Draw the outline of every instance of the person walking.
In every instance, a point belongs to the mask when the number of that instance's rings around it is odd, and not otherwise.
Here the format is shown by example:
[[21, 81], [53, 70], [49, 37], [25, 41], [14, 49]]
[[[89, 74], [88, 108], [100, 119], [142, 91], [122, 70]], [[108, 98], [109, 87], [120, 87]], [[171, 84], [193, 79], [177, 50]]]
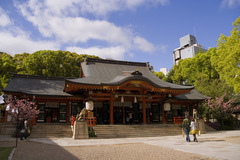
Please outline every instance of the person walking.
[[25, 120], [21, 120], [20, 123], [19, 127], [20, 133], [20, 140], [23, 140], [23, 138], [25, 135], [24, 121]]
[[74, 124], [76, 119], [76, 115], [74, 115], [76, 114], [72, 115], [71, 120], [71, 128], [73, 135], [74, 133]]
[[28, 130], [28, 120], [26, 118], [24, 121], [24, 130], [25, 128], [24, 137], [25, 139], [29, 136], [28, 133], [29, 135]]
[[194, 138], [194, 142], [198, 142], [197, 137], [196, 139], [197, 128], [197, 124], [193, 118], [191, 121], [190, 128], [191, 126], [191, 133], [192, 133]]
[[132, 112], [130, 110], [129, 117], [129, 123], [132, 124]]
[[182, 123], [182, 127], [185, 133], [186, 137], [186, 141], [189, 142], [190, 142], [189, 132], [190, 130], [190, 123], [188, 117], [188, 115], [186, 115], [185, 118]]

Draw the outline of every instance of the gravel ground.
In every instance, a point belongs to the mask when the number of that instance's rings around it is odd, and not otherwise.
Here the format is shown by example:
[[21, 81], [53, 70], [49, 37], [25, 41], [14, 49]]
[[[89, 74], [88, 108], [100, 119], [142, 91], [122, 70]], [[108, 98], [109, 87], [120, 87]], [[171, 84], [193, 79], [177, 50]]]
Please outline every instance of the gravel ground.
[[[152, 160], [162, 160], [160, 159], [169, 160], [175, 159], [182, 160], [214, 160], [211, 158], [205, 157], [200, 155], [178, 151], [171, 149], [159, 147], [141, 143], [128, 144], [106, 145], [86, 146], [62, 147], [60, 146], [34, 142], [26, 140], [27, 141], [19, 141], [18, 146], [15, 150], [12, 160], [87, 160], [91, 159], [96, 160]], [[1, 142], [0, 146], [14, 146], [16, 142]]]

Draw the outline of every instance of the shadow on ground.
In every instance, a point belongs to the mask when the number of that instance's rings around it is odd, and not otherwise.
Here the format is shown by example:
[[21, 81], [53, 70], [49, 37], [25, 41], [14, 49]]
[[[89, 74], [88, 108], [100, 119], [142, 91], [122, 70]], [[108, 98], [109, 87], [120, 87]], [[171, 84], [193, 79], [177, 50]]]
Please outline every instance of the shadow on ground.
[[[60, 146], [52, 144], [48, 144], [37, 142], [33, 142], [28, 140], [28, 139], [21, 141], [19, 140], [16, 148], [13, 155], [12, 160], [50, 160], [48, 159], [55, 160], [65, 160], [69, 159], [73, 160], [77, 160], [79, 159]], [[16, 142], [14, 141], [1, 141], [0, 146], [1, 147], [14, 147], [16, 146]], [[51, 141], [50, 138], [49, 141]]]

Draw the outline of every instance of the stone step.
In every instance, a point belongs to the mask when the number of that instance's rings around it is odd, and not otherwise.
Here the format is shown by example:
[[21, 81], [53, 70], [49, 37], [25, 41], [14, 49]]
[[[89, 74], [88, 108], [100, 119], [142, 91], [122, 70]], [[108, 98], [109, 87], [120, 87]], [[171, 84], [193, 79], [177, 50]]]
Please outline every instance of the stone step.
[[47, 124], [43, 123], [45, 124], [38, 124], [32, 127], [31, 133], [30, 137], [34, 138], [38, 138], [57, 137], [72, 137], [72, 132], [70, 124], [50, 124], [52, 123]]
[[93, 127], [96, 135], [97, 135], [97, 138], [117, 137], [121, 137], [119, 138], [126, 137], [150, 137], [157, 136], [176, 135], [180, 135], [181, 133], [181, 127], [180, 129], [179, 125], [167, 124], [160, 124], [154, 125], [150, 124], [148, 125], [100, 125]]

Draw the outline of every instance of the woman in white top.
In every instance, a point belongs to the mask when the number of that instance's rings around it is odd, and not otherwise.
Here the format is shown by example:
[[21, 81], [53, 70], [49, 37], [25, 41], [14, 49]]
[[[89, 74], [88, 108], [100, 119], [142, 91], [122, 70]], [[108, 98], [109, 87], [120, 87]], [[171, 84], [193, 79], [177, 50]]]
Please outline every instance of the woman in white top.
[[193, 118], [191, 121], [190, 128], [191, 126], [191, 133], [193, 134], [194, 140], [194, 141], [198, 142], [197, 138], [196, 137], [197, 129], [197, 125], [195, 121], [194, 120]]

